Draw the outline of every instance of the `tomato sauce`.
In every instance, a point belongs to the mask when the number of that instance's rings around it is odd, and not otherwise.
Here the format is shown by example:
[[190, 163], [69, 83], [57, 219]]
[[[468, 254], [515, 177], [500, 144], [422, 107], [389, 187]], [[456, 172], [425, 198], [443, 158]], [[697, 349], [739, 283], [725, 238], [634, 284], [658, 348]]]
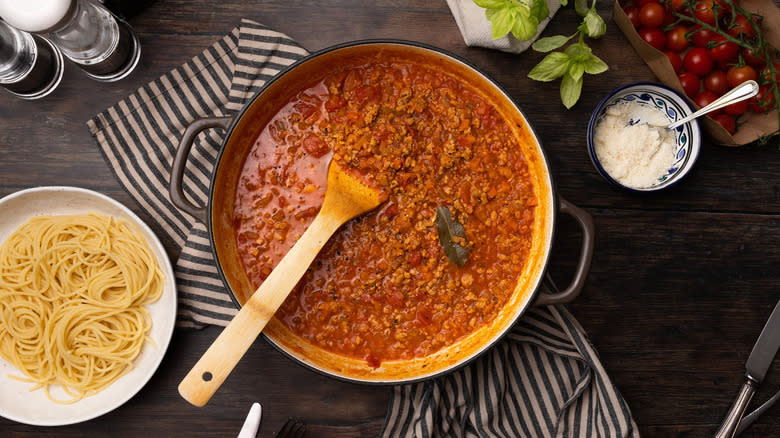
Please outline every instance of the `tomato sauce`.
[[[321, 82], [299, 93], [265, 126], [244, 163], [234, 206], [236, 238], [244, 269], [257, 288], [312, 221], [324, 199], [327, 164], [332, 159], [371, 178], [389, 194], [389, 200], [374, 211], [348, 222], [333, 236], [275, 316], [294, 333], [328, 351], [365, 360], [375, 368], [383, 361], [426, 356], [457, 341], [496, 317], [511, 295], [530, 251], [536, 200], [527, 165], [516, 136], [490, 102], [464, 83], [432, 67], [402, 62], [377, 62], [332, 73]], [[461, 268], [447, 259], [438, 238], [434, 216], [438, 206], [446, 206], [465, 229], [471, 255]]]

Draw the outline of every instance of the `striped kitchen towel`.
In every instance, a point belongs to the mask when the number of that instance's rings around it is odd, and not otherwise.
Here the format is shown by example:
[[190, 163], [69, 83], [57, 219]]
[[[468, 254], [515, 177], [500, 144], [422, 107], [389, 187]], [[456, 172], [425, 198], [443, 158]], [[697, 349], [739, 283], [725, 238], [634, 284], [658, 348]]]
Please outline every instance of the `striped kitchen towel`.
[[[137, 90], [129, 96], [88, 121], [88, 127], [117, 178], [130, 194], [153, 217], [150, 225], [164, 241], [171, 242], [181, 251], [175, 267], [179, 304], [178, 326], [200, 327], [206, 324], [226, 325], [237, 311], [224, 287], [215, 266], [205, 225], [174, 207], [168, 196], [170, 168], [177, 145], [186, 127], [196, 118], [208, 116], [228, 116], [238, 113], [268, 79], [308, 53], [304, 49], [285, 35], [248, 20], [243, 20], [240, 26], [197, 56]], [[184, 176], [184, 191], [197, 205], [206, 205], [211, 173], [225, 132], [210, 129], [198, 137], [193, 145]]]
[[[118, 181], [149, 215], [148, 222], [165, 244], [180, 251], [175, 267], [179, 304], [178, 326], [201, 327], [208, 324], [225, 325], [237, 312], [215, 268], [205, 225], [179, 210], [168, 199], [168, 183], [173, 155], [185, 128], [197, 117], [235, 115], [268, 79], [308, 53], [288, 37], [250, 20], [243, 20], [238, 28], [192, 59], [141, 88], [88, 121], [88, 127]], [[382, 438], [411, 437], [634, 437], [639, 435], [626, 404], [606, 374], [580, 326], [563, 307], [549, 307], [531, 309], [504, 340], [472, 364], [437, 380], [395, 387]], [[211, 173], [225, 132], [209, 129], [194, 142], [184, 178], [185, 193], [197, 204], [206, 205]]]
[[548, 306], [528, 310], [502, 341], [474, 362], [455, 372], [436, 379], [394, 388], [381, 438], [418, 438], [441, 437], [461, 438], [572, 437], [582, 438], [639, 437], [639, 432], [626, 403], [607, 375], [594, 349], [585, 336], [582, 327], [563, 306]]

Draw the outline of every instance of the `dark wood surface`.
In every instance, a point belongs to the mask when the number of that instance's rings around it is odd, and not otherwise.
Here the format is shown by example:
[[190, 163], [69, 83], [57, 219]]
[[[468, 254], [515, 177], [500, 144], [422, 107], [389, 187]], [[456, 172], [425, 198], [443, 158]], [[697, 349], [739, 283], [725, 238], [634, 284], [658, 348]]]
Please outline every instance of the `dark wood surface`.
[[[594, 107], [613, 87], [633, 81], [655, 79], [611, 20], [611, 1], [598, 2], [609, 28], [605, 36], [591, 45], [611, 69], [598, 77], [586, 77], [582, 99], [568, 112], [559, 102], [557, 83], [538, 83], [525, 78], [527, 73], [543, 56], [535, 52], [513, 55], [465, 46], [445, 1], [386, 0], [286, 1], [206, 0], [159, 0], [129, 20], [142, 40], [143, 58], [132, 77], [111, 85], [91, 81], [69, 64], [62, 85], [48, 98], [30, 103], [0, 92], [0, 196], [38, 185], [72, 185], [100, 191], [126, 204], [143, 218], [149, 217], [116, 182], [84, 125], [91, 116], [153, 79], [190, 58], [236, 26], [244, 16], [286, 33], [312, 51], [350, 40], [369, 38], [398, 38], [426, 42], [463, 56], [497, 79], [523, 108], [550, 155], [560, 195], [591, 212], [598, 231], [592, 269], [581, 297], [568, 306], [587, 332], [611, 378], [628, 403], [643, 436], [705, 437], [713, 435], [742, 383], [745, 359], [778, 297], [780, 232], [780, 151], [776, 145], [727, 148], [705, 143], [695, 170], [681, 185], [661, 194], [641, 196], [610, 187], [596, 173], [585, 151], [585, 128]], [[0, 418], [0, 437], [47, 436], [236, 436], [251, 403], [258, 400], [265, 407], [261, 436], [271, 437], [291, 415], [308, 422], [311, 436], [374, 437], [382, 429], [390, 388], [347, 384], [324, 377], [297, 366], [261, 340], [257, 342], [206, 408], [193, 408], [177, 395], [176, 385], [219, 332], [216, 327], [200, 331], [177, 330], [160, 369], [140, 393], [115, 411], [83, 424], [52, 428], [28, 426]], [[572, 220], [562, 220], [551, 270], [558, 283], [567, 283], [580, 239]], [[780, 436], [780, 406], [773, 407], [744, 436], [751, 437]], [[557, 15], [545, 34], [572, 33], [578, 19], [569, 7]], [[777, 358], [757, 398], [762, 401], [780, 388]]]

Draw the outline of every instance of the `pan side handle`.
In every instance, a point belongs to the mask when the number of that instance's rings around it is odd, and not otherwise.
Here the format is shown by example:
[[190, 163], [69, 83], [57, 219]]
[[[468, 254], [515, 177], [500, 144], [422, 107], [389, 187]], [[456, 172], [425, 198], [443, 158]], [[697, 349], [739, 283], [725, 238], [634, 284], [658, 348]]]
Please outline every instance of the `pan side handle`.
[[172, 164], [170, 177], [169, 192], [170, 198], [173, 204], [181, 210], [191, 215], [203, 223], [207, 223], [208, 217], [206, 206], [196, 206], [185, 196], [183, 188], [183, 178], [188, 156], [195, 139], [199, 133], [209, 128], [220, 128], [227, 130], [232, 122], [234, 117], [207, 117], [194, 120], [185, 130], [179, 144]]
[[579, 259], [575, 272], [574, 277], [568, 287], [560, 292], [552, 294], [539, 294], [537, 299], [533, 305], [538, 306], [569, 303], [573, 300], [580, 294], [591, 265], [594, 245], [595, 229], [591, 215], [584, 210], [564, 199], [560, 197], [559, 202], [559, 211], [573, 217], [580, 226], [583, 233]]

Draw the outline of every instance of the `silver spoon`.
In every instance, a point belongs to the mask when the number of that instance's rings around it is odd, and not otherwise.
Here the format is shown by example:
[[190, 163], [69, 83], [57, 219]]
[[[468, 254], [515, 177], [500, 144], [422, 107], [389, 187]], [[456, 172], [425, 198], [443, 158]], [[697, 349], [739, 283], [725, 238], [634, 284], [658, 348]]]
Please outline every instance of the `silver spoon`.
[[666, 129], [672, 130], [692, 120], [708, 113], [726, 106], [752, 97], [756, 95], [759, 89], [758, 84], [752, 79], [741, 84], [711, 103], [686, 117], [667, 125]]

